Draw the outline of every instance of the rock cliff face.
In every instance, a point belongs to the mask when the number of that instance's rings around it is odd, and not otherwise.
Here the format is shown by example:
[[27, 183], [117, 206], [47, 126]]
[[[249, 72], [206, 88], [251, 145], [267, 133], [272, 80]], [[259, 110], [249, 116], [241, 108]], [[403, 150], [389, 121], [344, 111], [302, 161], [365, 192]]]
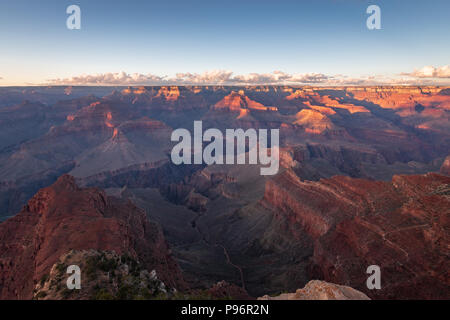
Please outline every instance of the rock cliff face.
[[447, 156], [442, 165], [440, 169], [441, 174], [450, 175], [450, 156]]
[[251, 99], [245, 95], [243, 89], [238, 92], [232, 91], [232, 92], [214, 105], [214, 109], [227, 109], [231, 111], [239, 111], [242, 109], [246, 109], [266, 111], [277, 111], [277, 107], [267, 107], [260, 103]]
[[422, 87], [399, 88], [380, 87], [378, 88], [366, 88], [366, 90], [348, 89], [347, 91], [353, 94], [355, 98], [362, 100], [366, 100], [377, 104], [384, 108], [399, 109], [404, 109], [414, 111], [415, 107], [419, 104], [425, 107], [433, 107], [437, 105], [442, 105], [440, 106], [448, 109], [450, 106], [448, 98], [444, 95], [439, 95], [441, 88], [431, 87]]
[[322, 281], [312, 280], [303, 288], [298, 290], [294, 293], [285, 293], [278, 296], [271, 297], [267, 295], [261, 297], [257, 300], [370, 300], [365, 294], [350, 287], [338, 285]]
[[[419, 176], [394, 176], [391, 182], [381, 182], [338, 176], [316, 182], [301, 181], [292, 171], [288, 170], [267, 183], [263, 204], [272, 209], [275, 218], [286, 223], [286, 233], [291, 235], [292, 241], [305, 241], [304, 233], [309, 234], [314, 251], [310, 267], [310, 277], [347, 285], [364, 292], [373, 298], [448, 298], [449, 276], [450, 264], [448, 258], [449, 250], [448, 229], [450, 225], [450, 177], [432, 173]], [[382, 290], [368, 290], [366, 286], [366, 268], [371, 265], [377, 265], [381, 267]]]
[[62, 255], [72, 250], [86, 250], [113, 251], [119, 255], [128, 255], [137, 260], [148, 270], [155, 270], [162, 281], [172, 288], [182, 289], [184, 285], [180, 270], [170, 255], [170, 251], [158, 226], [148, 221], [144, 212], [129, 202], [106, 196], [104, 192], [95, 188], [79, 188], [72, 176], [64, 175], [51, 186], [40, 190], [16, 216], [0, 224], [0, 299], [31, 299], [36, 284], [46, 275]]
[[334, 129], [334, 126], [327, 116], [317, 111], [304, 109], [296, 114], [296, 119], [294, 124], [300, 125], [304, 127], [306, 132], [320, 134], [327, 130]]

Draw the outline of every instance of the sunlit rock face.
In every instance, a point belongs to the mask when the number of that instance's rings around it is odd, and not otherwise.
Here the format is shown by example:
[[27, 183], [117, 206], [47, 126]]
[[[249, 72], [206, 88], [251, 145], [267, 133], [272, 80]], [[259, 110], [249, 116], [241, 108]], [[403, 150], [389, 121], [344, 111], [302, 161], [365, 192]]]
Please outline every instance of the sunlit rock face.
[[272, 297], [267, 295], [261, 297], [257, 300], [370, 300], [365, 294], [350, 287], [338, 285], [322, 281], [312, 280], [303, 288], [298, 290], [294, 293], [284, 293], [280, 295]]
[[447, 156], [444, 161], [440, 169], [440, 171], [442, 174], [449, 175], [450, 177], [450, 156]]

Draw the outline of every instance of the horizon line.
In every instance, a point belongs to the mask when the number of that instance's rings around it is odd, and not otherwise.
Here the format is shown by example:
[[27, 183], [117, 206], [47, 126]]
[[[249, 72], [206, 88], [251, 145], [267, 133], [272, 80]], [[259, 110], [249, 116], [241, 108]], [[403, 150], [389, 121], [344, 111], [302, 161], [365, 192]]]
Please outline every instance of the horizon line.
[[450, 88], [450, 84], [377, 84], [363, 85], [365, 84], [358, 85], [354, 84], [348, 85], [319, 85], [309, 85], [287, 84], [240, 84], [236, 85], [230, 84], [171, 84], [137, 85], [119, 85], [103, 84], [93, 85], [87, 84], [81, 85], [63, 84], [53, 85], [31, 84], [25, 85], [0, 85], [0, 88], [22, 88], [26, 87], [45, 88], [80, 87], [100, 87], [123, 88], [155, 87], [227, 87], [288, 87], [311, 88], [341, 88], [362, 87], [366, 88], [373, 87], [425, 87], [446, 88]]

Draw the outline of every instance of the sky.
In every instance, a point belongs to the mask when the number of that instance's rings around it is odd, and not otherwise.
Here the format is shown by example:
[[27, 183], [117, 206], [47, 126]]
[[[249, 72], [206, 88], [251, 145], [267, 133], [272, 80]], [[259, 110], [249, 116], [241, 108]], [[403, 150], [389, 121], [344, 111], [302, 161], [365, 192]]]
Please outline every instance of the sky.
[[[303, 0], [244, 0], [236, 1], [196, 0], [146, 1], [62, 0], [0, 0], [0, 86], [53, 84], [126, 85], [177, 83], [183, 84], [275, 84], [288, 83], [311, 84], [367, 84], [371, 83], [426, 84], [450, 84], [450, 0], [417, 1], [413, 0]], [[77, 4], [81, 10], [81, 30], [69, 30], [66, 25], [67, 18], [66, 7]], [[381, 30], [369, 30], [366, 25], [368, 5], [379, 5], [381, 12]]]

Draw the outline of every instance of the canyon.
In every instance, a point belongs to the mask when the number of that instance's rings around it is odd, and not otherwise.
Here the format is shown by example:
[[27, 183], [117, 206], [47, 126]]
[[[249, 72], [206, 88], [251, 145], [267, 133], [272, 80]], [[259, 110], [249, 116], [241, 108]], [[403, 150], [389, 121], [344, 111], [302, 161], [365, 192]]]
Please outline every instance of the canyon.
[[[64, 294], [52, 287], [46, 277], [58, 277], [58, 265], [76, 259], [85, 262], [98, 257], [116, 261], [119, 269], [124, 269], [124, 255], [140, 263], [139, 270], [148, 283], [154, 283], [153, 270], [168, 292], [172, 289], [189, 294], [201, 292], [219, 298], [224, 296], [255, 297], [296, 291], [312, 280], [321, 280], [355, 289], [372, 299], [448, 299], [449, 288], [450, 148], [450, 87], [303, 87], [281, 86], [156, 86], [152, 87], [14, 87], [0, 89], [0, 222], [0, 277], [0, 299], [31, 299], [45, 291], [49, 296], [64, 298]], [[202, 121], [203, 129], [279, 130], [279, 170], [275, 176], [260, 176], [261, 164], [174, 164], [169, 157], [174, 144], [170, 136], [175, 128], [184, 128], [194, 136], [194, 121]], [[368, 290], [366, 268], [373, 264], [381, 266], [382, 290]], [[105, 285], [109, 295], [123, 297], [116, 288]], [[150, 296], [159, 293], [159, 284], [150, 289]], [[98, 278], [106, 278], [104, 271], [98, 271]]]

